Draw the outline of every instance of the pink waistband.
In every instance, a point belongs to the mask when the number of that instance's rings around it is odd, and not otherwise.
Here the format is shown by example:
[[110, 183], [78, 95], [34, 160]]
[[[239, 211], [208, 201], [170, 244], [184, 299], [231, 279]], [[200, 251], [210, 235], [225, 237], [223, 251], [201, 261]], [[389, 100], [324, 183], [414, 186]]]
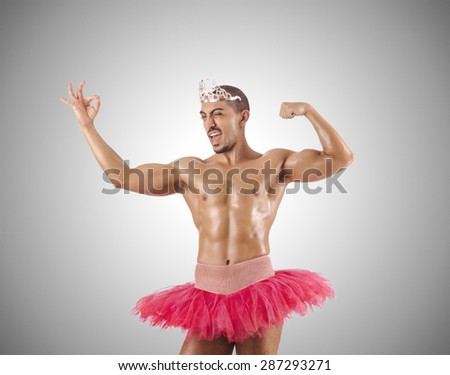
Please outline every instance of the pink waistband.
[[269, 278], [275, 274], [269, 256], [266, 255], [242, 262], [230, 265], [213, 265], [197, 263], [195, 271], [195, 288], [218, 294], [230, 294], [235, 292], [259, 281]]

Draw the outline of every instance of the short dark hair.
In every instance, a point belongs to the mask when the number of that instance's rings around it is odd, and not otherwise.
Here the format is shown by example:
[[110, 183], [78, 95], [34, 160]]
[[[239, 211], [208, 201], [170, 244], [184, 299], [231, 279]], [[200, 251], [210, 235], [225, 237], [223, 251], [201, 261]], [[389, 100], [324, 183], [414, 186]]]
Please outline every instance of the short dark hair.
[[249, 102], [247, 96], [238, 88], [233, 86], [227, 85], [220, 85], [220, 87], [227, 91], [231, 96], [238, 96], [242, 99], [240, 100], [230, 100], [226, 102], [233, 108], [233, 109], [236, 113], [240, 113], [244, 110], [250, 110]]

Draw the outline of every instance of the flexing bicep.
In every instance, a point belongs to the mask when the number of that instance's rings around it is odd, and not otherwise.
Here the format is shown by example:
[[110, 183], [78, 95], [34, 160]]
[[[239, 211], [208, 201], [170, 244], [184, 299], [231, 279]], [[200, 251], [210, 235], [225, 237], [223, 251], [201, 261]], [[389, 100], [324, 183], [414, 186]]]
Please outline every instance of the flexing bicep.
[[177, 189], [176, 190], [177, 181], [175, 168], [173, 164], [174, 163], [166, 164], [147, 163], [134, 168], [129, 168], [125, 171], [123, 188], [127, 190], [142, 194], [163, 196], [176, 193]]
[[321, 151], [312, 149], [305, 149], [299, 152], [292, 152], [286, 159], [282, 171], [285, 182], [292, 182], [296, 181], [305, 182], [314, 182], [336, 174], [339, 170], [346, 167], [346, 164]]

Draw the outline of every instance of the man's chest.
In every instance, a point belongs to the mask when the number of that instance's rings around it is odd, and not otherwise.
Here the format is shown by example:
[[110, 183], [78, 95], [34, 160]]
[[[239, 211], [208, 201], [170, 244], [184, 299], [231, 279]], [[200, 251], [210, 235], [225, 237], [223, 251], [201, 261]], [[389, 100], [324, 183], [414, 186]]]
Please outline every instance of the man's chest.
[[276, 193], [276, 189], [280, 187], [279, 175], [280, 173], [280, 167], [274, 165], [268, 160], [264, 162], [227, 167], [217, 164], [192, 163], [178, 170], [181, 188], [192, 194], [196, 194], [219, 198], [230, 197], [261, 196]]

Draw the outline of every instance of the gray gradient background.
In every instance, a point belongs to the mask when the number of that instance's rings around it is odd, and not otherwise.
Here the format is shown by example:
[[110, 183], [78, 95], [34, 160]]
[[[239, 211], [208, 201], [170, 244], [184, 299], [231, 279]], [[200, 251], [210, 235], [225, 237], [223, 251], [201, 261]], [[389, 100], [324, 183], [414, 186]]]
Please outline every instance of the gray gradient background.
[[253, 112], [246, 133], [254, 149], [320, 147], [317, 137], [307, 119], [282, 120], [277, 116], [281, 101], [309, 101], [335, 126], [355, 153], [356, 160], [340, 179], [349, 193], [307, 195], [304, 191], [285, 196], [271, 234], [272, 257], [275, 268], [307, 268], [321, 273], [333, 282], [338, 296], [304, 319], [296, 316], [286, 323], [279, 354], [450, 354], [449, 231], [448, 162], [450, 78], [449, 2], [441, 1], [307, 1], [2, 1], [0, 10], [1, 76], [1, 161], [0, 354], [177, 354], [184, 336], [178, 329], [163, 331], [144, 325], [128, 313], [139, 298], [161, 288], [192, 280], [197, 246], [196, 231], [182, 196], [156, 198], [131, 194], [101, 195], [102, 188], [108, 187], [77, 126], [72, 111], [59, 101], [68, 83], [87, 79], [86, 92], [102, 96], [102, 109], [95, 124], [106, 141], [133, 165], [149, 162], [168, 162], [184, 155], [209, 156], [212, 152], [198, 115], [197, 80], [207, 77], [243, 88], [250, 100]]

